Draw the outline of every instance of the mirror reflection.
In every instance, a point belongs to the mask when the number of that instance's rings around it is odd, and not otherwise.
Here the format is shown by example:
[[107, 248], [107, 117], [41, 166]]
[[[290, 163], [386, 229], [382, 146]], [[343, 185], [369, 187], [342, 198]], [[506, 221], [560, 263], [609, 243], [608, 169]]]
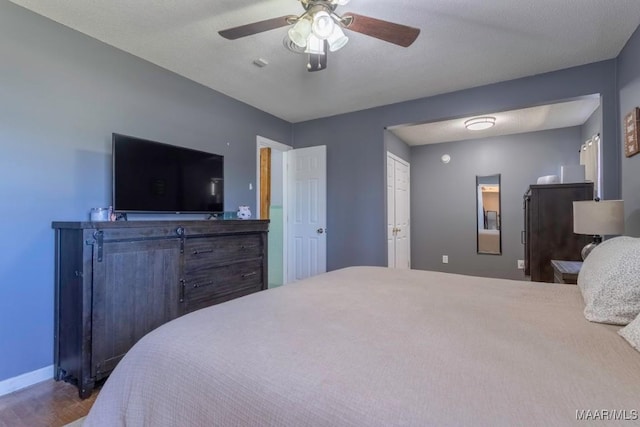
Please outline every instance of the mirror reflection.
[[500, 174], [485, 176], [476, 176], [477, 200], [477, 252], [483, 254], [492, 254], [499, 255], [502, 253], [501, 242], [501, 222], [500, 189]]

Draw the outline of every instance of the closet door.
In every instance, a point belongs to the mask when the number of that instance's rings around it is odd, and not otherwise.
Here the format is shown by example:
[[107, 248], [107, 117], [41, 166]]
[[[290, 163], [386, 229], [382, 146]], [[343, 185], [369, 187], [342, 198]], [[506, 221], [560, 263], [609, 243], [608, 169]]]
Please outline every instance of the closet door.
[[410, 268], [410, 215], [409, 211], [410, 205], [410, 183], [409, 164], [403, 160], [389, 153], [387, 155], [387, 226], [388, 248], [388, 266], [394, 268], [402, 268], [406, 269]]

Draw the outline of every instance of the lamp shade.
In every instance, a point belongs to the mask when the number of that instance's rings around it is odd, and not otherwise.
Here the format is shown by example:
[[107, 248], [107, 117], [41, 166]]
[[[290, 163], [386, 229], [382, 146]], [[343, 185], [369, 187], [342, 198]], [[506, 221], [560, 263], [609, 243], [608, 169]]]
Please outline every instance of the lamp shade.
[[342, 48], [349, 40], [340, 27], [336, 25], [331, 36], [327, 40], [329, 46], [329, 50], [332, 52], [336, 51]]
[[309, 35], [305, 52], [310, 54], [323, 55], [325, 54], [325, 41], [317, 38], [313, 33]]
[[307, 43], [307, 39], [311, 32], [312, 23], [307, 17], [303, 17], [291, 28], [289, 29], [288, 34], [291, 41], [301, 48], [306, 47]]
[[330, 37], [334, 30], [335, 24], [332, 18], [327, 11], [322, 10], [317, 12], [313, 15], [313, 22], [311, 28], [314, 35], [319, 39], [324, 40]]
[[619, 235], [624, 233], [624, 204], [622, 200], [605, 200], [601, 201], [573, 201], [573, 210], [574, 233], [578, 234], [595, 235]]

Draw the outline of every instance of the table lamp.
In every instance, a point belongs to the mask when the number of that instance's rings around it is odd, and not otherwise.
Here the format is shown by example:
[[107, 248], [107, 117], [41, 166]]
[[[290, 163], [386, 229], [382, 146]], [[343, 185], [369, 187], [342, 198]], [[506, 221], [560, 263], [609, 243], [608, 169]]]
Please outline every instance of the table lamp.
[[602, 240], [602, 235], [619, 235], [624, 233], [624, 205], [623, 200], [601, 200], [597, 199], [592, 201], [573, 201], [573, 215], [574, 233], [578, 234], [593, 235], [593, 241], [585, 246], [581, 253], [583, 261], [588, 255]]

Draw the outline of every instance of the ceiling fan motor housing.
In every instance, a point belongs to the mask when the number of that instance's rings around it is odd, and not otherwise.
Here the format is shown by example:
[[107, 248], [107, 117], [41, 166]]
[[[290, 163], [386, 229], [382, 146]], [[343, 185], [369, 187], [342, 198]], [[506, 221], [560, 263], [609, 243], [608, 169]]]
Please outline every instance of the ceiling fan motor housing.
[[[340, 2], [335, 0], [300, 0], [301, 4], [307, 12], [316, 7], [320, 7], [321, 8], [329, 11], [329, 13], [334, 11]], [[347, 2], [343, 2], [343, 4], [345, 3]]]

